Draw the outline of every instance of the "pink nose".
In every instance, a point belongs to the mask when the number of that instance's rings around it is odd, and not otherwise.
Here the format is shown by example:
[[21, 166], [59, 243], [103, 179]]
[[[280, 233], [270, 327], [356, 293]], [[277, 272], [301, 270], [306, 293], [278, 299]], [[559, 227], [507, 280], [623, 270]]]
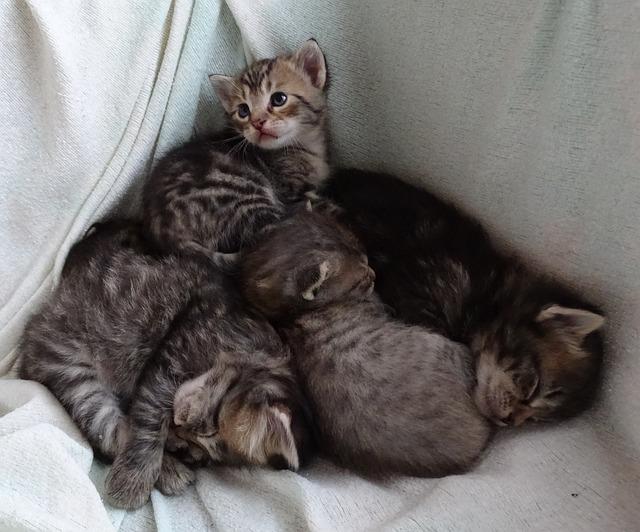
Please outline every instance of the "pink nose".
[[261, 131], [264, 125], [265, 121], [265, 120], [261, 119], [263, 120], [258, 120], [252, 121], [252, 125], [259, 131]]

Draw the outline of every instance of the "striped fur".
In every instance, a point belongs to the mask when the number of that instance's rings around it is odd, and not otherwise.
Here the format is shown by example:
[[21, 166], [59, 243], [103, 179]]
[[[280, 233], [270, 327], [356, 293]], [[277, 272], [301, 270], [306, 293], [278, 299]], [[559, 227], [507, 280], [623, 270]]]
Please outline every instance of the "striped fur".
[[[278, 226], [259, 244], [245, 255], [240, 276], [244, 292], [251, 303], [278, 321], [292, 349], [301, 383], [312, 407], [312, 416], [319, 435], [320, 449], [342, 464], [370, 474], [404, 473], [413, 475], [436, 476], [461, 471], [471, 466], [485, 447], [490, 434], [489, 425], [475, 406], [471, 392], [474, 374], [471, 356], [467, 348], [425, 328], [402, 324], [387, 316], [384, 305], [371, 292], [373, 277], [357, 242], [339, 225], [317, 213], [302, 213]], [[312, 286], [313, 298], [306, 298]]]
[[499, 251], [480, 223], [427, 191], [407, 184], [392, 176], [354, 169], [341, 169], [334, 174], [322, 192], [339, 212], [339, 219], [351, 228], [364, 243], [377, 276], [377, 290], [382, 300], [394, 310], [397, 317], [409, 323], [425, 326], [469, 346], [478, 366], [475, 395], [478, 408], [499, 425], [518, 425], [529, 419], [550, 420], [577, 415], [592, 403], [599, 385], [603, 357], [602, 312], [558, 281], [531, 271], [523, 260]]
[[[289, 364], [289, 351], [273, 328], [263, 319], [247, 311], [231, 280], [200, 259], [175, 255], [156, 256], [146, 246], [139, 227], [125, 223], [102, 225], [72, 249], [64, 268], [62, 281], [50, 301], [29, 321], [20, 344], [21, 377], [44, 383], [60, 401], [97, 451], [115, 462], [106, 480], [106, 491], [113, 505], [132, 509], [143, 504], [155, 484], [166, 493], [180, 492], [194, 477], [192, 471], [164, 451], [173, 418], [173, 401], [180, 385], [205, 373], [212, 384], [227, 382], [211, 409], [221, 413], [214, 421], [232, 425], [240, 410], [279, 405], [292, 414], [289, 423], [301, 425], [297, 418], [301, 401]], [[262, 432], [257, 440], [266, 451], [247, 458], [237, 437], [222, 441], [228, 451], [217, 457], [221, 461], [267, 464], [274, 451], [270, 435]], [[303, 439], [303, 426], [295, 433], [301, 436], [282, 443], [287, 453]]]
[[[178, 148], [166, 156], [152, 172], [145, 186], [143, 206], [145, 227], [152, 240], [164, 251], [177, 251], [208, 256], [214, 251], [235, 252], [251, 243], [256, 236], [269, 229], [286, 214], [287, 205], [298, 202], [322, 183], [328, 174], [326, 138], [326, 102], [323, 90], [326, 73], [324, 58], [315, 41], [308, 41], [294, 54], [258, 61], [236, 77], [212, 76], [212, 82], [227, 113], [234, 137], [198, 140]], [[285, 104], [278, 106], [271, 105], [271, 97], [275, 91], [286, 94]], [[241, 105], [250, 110], [248, 116], [241, 117], [238, 110]]]

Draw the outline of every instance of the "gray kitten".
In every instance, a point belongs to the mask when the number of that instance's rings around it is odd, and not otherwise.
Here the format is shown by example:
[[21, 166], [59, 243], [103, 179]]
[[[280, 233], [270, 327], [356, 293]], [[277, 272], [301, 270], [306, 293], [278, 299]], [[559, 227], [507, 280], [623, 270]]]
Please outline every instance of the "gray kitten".
[[215, 75], [210, 77], [236, 136], [225, 140], [206, 139], [191, 142], [176, 149], [161, 160], [146, 182], [143, 202], [145, 227], [155, 244], [164, 251], [179, 251], [210, 256], [211, 252], [236, 252], [284, 216], [287, 205], [298, 201], [321, 184], [328, 174], [326, 139], [326, 102], [323, 90], [326, 82], [326, 66], [324, 57], [317, 43], [311, 39], [293, 54], [255, 62], [239, 75], [234, 77]]
[[358, 243], [344, 228], [319, 213], [302, 212], [283, 222], [244, 256], [240, 276], [244, 294], [256, 308], [280, 324], [293, 350], [299, 378], [310, 403], [321, 449], [340, 463], [370, 474], [401, 473], [424, 476], [438, 476], [465, 470], [478, 458], [489, 438], [491, 428], [475, 406], [471, 393], [473, 373], [470, 353], [465, 347], [421, 327], [404, 325], [390, 318], [381, 302], [372, 293], [374, 276]]
[[[296, 469], [300, 463], [298, 448], [305, 438], [300, 394], [290, 367], [290, 353], [273, 328], [262, 318], [248, 311], [233, 283], [203, 260], [176, 256], [156, 257], [148, 252], [137, 226], [127, 223], [102, 225], [73, 248], [66, 262], [60, 285], [49, 302], [28, 322], [19, 348], [22, 356], [20, 376], [44, 383], [61, 402], [97, 451], [114, 462], [106, 481], [106, 492], [113, 505], [133, 509], [145, 503], [154, 484], [165, 493], [179, 493], [194, 477], [193, 472], [165, 449], [171, 423], [173, 400], [182, 382], [192, 381], [188, 393], [197, 398], [200, 384], [207, 384], [207, 400], [202, 402], [215, 422], [217, 450], [216, 460], [229, 463], [276, 464]], [[200, 427], [189, 423], [188, 411], [176, 420], [197, 432]]]

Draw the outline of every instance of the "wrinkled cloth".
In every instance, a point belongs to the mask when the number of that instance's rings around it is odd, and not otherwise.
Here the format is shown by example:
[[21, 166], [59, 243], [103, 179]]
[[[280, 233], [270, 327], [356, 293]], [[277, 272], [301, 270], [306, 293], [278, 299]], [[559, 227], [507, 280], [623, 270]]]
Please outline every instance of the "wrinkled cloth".
[[0, 530], [9, 530], [456, 530], [525, 530], [626, 531], [640, 528], [640, 281], [640, 5], [632, 0], [498, 0], [431, 2], [274, 0], [4, 0], [0, 12], [0, 112], [4, 129], [0, 141], [0, 373], [14, 377], [15, 346], [25, 321], [54, 287], [69, 248], [93, 222], [107, 216], [136, 213], [141, 184], [153, 161], [175, 145], [221, 126], [222, 114], [207, 80], [207, 73], [233, 73], [252, 59], [271, 56], [315, 36], [326, 54], [330, 72], [332, 162], [389, 171], [451, 199], [482, 220], [502, 245], [525, 256], [531, 264], [578, 288], [605, 310], [608, 318], [605, 381], [595, 410], [570, 422], [501, 432], [476, 468], [467, 474], [437, 479], [399, 478], [377, 483], [318, 460], [300, 474], [254, 469], [203, 469], [185, 495], [167, 498], [154, 490], [150, 503], [133, 513], [114, 509], [100, 499], [107, 466], [95, 461], [89, 446], [55, 398], [38, 383], [0, 379]]

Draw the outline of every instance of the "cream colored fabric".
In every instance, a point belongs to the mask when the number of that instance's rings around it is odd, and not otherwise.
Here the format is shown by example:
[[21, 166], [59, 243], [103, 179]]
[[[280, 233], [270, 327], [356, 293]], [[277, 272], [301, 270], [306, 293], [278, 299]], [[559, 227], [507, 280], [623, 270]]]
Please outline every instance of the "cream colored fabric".
[[331, 128], [335, 162], [391, 171], [456, 201], [483, 220], [502, 243], [523, 253], [536, 265], [578, 287], [607, 310], [609, 347], [602, 398], [594, 412], [568, 423], [501, 434], [477, 469], [466, 475], [434, 480], [400, 479], [378, 484], [320, 463], [301, 473], [225, 469], [199, 472], [197, 484], [181, 497], [167, 498], [154, 491], [151, 504], [130, 514], [103, 505], [99, 497], [106, 468], [97, 462], [60, 405], [39, 384], [0, 380], [0, 530], [352, 530], [632, 530], [640, 528], [640, 356], [640, 179], [640, 5], [632, 0], [506, 0], [405, 2], [338, 0], [67, 0], [3, 0], [0, 11], [0, 114], [4, 130], [0, 140], [0, 372], [8, 372], [24, 320], [50, 291], [69, 247], [92, 222], [108, 213], [133, 211], [140, 183], [152, 160], [196, 132], [202, 133], [220, 126], [220, 114], [205, 74], [235, 71], [248, 58], [270, 56], [313, 35], [320, 42], [330, 65]]

